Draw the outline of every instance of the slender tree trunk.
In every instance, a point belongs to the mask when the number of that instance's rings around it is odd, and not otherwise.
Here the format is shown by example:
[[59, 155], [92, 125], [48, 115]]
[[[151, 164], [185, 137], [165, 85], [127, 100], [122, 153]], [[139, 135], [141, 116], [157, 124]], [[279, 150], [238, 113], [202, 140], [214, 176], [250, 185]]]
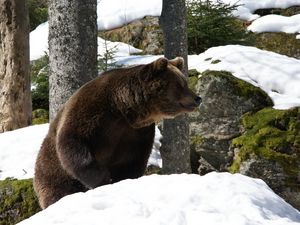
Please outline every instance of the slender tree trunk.
[[96, 77], [97, 73], [97, 13], [96, 15], [97, 0], [87, 0], [83, 1], [79, 0], [68, 1], [54, 0], [49, 0], [49, 63], [50, 67], [49, 72], [49, 83], [50, 115], [50, 120], [53, 119], [57, 112], [73, 93], [86, 82]]
[[31, 95], [30, 88], [29, 57], [29, 26], [28, 11], [25, 2], [27, 0], [0, 0], [0, 132], [8, 131], [27, 126], [31, 124]]
[[[161, 150], [161, 154], [163, 161], [163, 172], [168, 174], [173, 173], [191, 173], [190, 162], [189, 130], [188, 120], [186, 115], [177, 117], [173, 120], [163, 120], [163, 137]], [[184, 58], [185, 64], [184, 74], [187, 76], [187, 56], [188, 52], [187, 43], [187, 30], [185, 0], [163, 0], [163, 7], [162, 14], [160, 18], [160, 25], [163, 31], [165, 56], [166, 58], [171, 59], [180, 56]]]

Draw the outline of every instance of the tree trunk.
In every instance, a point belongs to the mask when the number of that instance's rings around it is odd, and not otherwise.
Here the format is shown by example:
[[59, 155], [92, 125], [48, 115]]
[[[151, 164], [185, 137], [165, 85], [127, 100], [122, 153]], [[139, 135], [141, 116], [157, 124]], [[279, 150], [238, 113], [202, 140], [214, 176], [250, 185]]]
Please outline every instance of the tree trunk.
[[73, 93], [86, 82], [96, 77], [97, 75], [97, 13], [96, 15], [97, 0], [87, 0], [83, 1], [79, 0], [68, 1], [54, 0], [50, 0], [49, 3], [49, 73], [49, 85], [50, 117], [50, 121], [54, 118], [57, 112]]
[[25, 2], [27, 0], [0, 0], [0, 133], [31, 125], [31, 95], [30, 88], [29, 57], [29, 26], [28, 11]]
[[[163, 172], [167, 174], [174, 173], [191, 173], [190, 162], [189, 130], [189, 123], [188, 125], [187, 115], [183, 115], [171, 120], [163, 120], [163, 137], [161, 149], [161, 154], [163, 161]], [[160, 18], [160, 25], [163, 31], [165, 56], [166, 58], [171, 59], [180, 56], [184, 58], [185, 62], [184, 74], [187, 76], [187, 37], [187, 33], [185, 0], [163, 0], [163, 7], [162, 14]]]

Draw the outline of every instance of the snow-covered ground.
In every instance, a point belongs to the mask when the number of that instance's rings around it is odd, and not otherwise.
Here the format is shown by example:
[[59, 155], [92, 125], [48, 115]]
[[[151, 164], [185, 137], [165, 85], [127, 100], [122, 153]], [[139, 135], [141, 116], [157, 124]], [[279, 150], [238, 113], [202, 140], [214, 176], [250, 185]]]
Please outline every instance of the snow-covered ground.
[[300, 213], [275, 194], [262, 180], [250, 178], [239, 174], [219, 173], [213, 172], [204, 176], [183, 174], [177, 175], [152, 175], [133, 180], [125, 180], [115, 184], [103, 186], [87, 192], [67, 196], [45, 210], [22, 222], [18, 225], [81, 225], [85, 224], [92, 225], [186, 225], [197, 225], [201, 224], [208, 225], [300, 225]]
[[150, 0], [152, 1], [146, 0], [97, 0], [97, 16], [98, 14], [97, 22], [99, 30], [107, 30], [116, 28], [122, 26], [131, 22], [135, 20], [140, 19], [147, 15], [148, 16], [160, 16], [162, 9], [162, 0]]
[[[271, 52], [260, 50], [254, 47], [248, 47], [237, 45], [230, 45], [211, 48], [199, 55], [193, 55], [189, 56], [189, 69], [196, 69], [201, 72], [208, 69], [213, 70], [224, 70], [232, 72], [234, 76], [260, 87], [273, 99], [275, 108], [280, 109], [286, 109], [295, 106], [300, 106], [300, 60]], [[8, 176], [12, 176], [20, 178], [32, 177], [34, 162], [40, 144], [47, 131], [46, 126], [35, 126], [11, 132], [7, 132], [0, 135], [0, 144], [1, 148], [0, 161], [0, 180]], [[118, 51], [116, 59], [118, 64], [131, 65], [148, 63], [162, 56], [124, 56], [124, 52]], [[161, 164], [161, 162], [157, 162], [158, 157], [154, 157], [150, 159], [151, 164]], [[19, 154], [9, 154], [10, 152], [17, 151], [23, 149]], [[217, 60], [221, 61], [217, 63], [211, 63]], [[159, 152], [154, 152], [154, 156]], [[18, 158], [23, 160], [18, 162]], [[32, 143], [30, 146], [28, 143]]]
[[[235, 16], [241, 19], [251, 21], [257, 19], [248, 29], [254, 32], [277, 32], [300, 33], [300, 22], [299, 15], [288, 17], [270, 15], [261, 17], [253, 12], [258, 9], [273, 8], [287, 8], [291, 6], [300, 6], [300, 0], [221, 0], [212, 0], [215, 1], [220, 1], [231, 5], [238, 4], [239, 6], [234, 13]], [[162, 9], [162, 0], [154, 0], [150, 1], [146, 0], [98, 0], [97, 11], [98, 19], [97, 17], [98, 30], [109, 30], [129, 23], [133, 21], [144, 17], [145, 16], [160, 16]], [[45, 22], [37, 27], [35, 30], [30, 33], [30, 60], [35, 60], [43, 56], [48, 50], [48, 22]], [[133, 47], [123, 43], [114, 43], [113, 45], [119, 44], [121, 48], [128, 51], [123, 51], [123, 54], [129, 54], [136, 53], [139, 51]], [[99, 37], [98, 42], [98, 55], [103, 51], [103, 41]]]
[[[91, 225], [96, 224], [171, 225], [192, 225], [196, 224], [215, 225], [300, 225], [300, 213], [271, 191], [263, 181], [246, 177], [238, 174], [234, 175], [226, 173], [211, 173], [204, 176], [182, 174], [165, 176], [152, 175], [133, 180], [127, 180], [111, 185], [103, 186], [85, 193], [79, 193], [65, 197], [55, 204], [20, 224], [25, 225], [55, 224], [66, 225], [86, 224]], [[189, 69], [196, 69], [201, 72], [207, 69], [216, 70], [228, 70], [238, 77], [260, 87], [268, 93], [275, 103], [275, 108], [287, 108], [300, 105], [300, 61], [296, 59], [250, 47], [234, 45], [212, 48], [199, 55], [189, 56]], [[0, 134], [0, 180], [10, 176], [18, 178], [27, 178], [33, 176], [33, 168], [37, 153], [43, 139], [47, 132], [48, 124], [34, 126]], [[158, 16], [161, 14], [162, 0], [98, 0], [98, 29], [110, 29], [121, 26], [146, 15]], [[256, 9], [269, 8], [285, 8], [295, 5], [300, 5], [300, 0], [221, 0], [226, 3], [240, 5], [234, 15], [242, 19], [253, 21], [251, 29], [256, 26], [257, 32], [263, 32], [267, 30], [288, 32], [292, 24], [294, 34], [298, 32], [300, 20], [296, 15], [292, 23], [293, 17], [285, 18], [276, 16], [277, 28], [275, 29], [269, 19], [254, 14]], [[30, 35], [30, 59], [34, 60], [44, 55], [48, 50], [48, 22], [36, 28]], [[131, 65], [150, 62], [161, 56], [129, 56], [140, 51], [118, 42], [117, 49], [117, 63]], [[149, 161], [154, 164], [162, 164], [157, 150]], [[103, 51], [103, 40], [98, 39], [98, 55]], [[157, 135], [155, 147], [159, 147], [159, 135]], [[289, 23], [289, 28], [284, 28], [280, 24]], [[211, 63], [216, 60], [221, 60], [217, 63]], [[116, 44], [108, 42], [110, 46]]]
[[[295, 33], [300, 33], [300, 14], [299, 14], [292, 16], [288, 17], [277, 15], [267, 15], [257, 19], [248, 27], [248, 30], [252, 30], [251, 31], [256, 33], [269, 32], [274, 32]], [[299, 3], [300, 5], [300, 0]]]
[[[30, 60], [36, 60], [40, 58], [46, 54], [47, 53], [48, 55], [48, 32], [49, 26], [48, 22], [45, 22], [37, 27], [35, 30], [30, 33]], [[98, 55], [102, 55], [106, 52], [106, 48], [109, 50], [115, 50], [115, 56], [128, 56], [128, 55], [142, 52], [142, 51], [128, 44], [117, 42], [106, 41], [98, 36]]]
[[[273, 52], [261, 50], [257, 48], [238, 45], [229, 45], [225, 46], [214, 47], [209, 49], [203, 53], [198, 55], [190, 55], [188, 58], [189, 69], [195, 69], [200, 72], [207, 70], [223, 70], [231, 72], [235, 76], [263, 89], [272, 99], [274, 102], [274, 108], [281, 109], [287, 109], [296, 106], [300, 106], [300, 60], [282, 55]], [[127, 65], [131, 65], [148, 63], [156, 59], [161, 56], [130, 56], [126, 57], [117, 57], [117, 63]], [[217, 63], [213, 63], [217, 60], [221, 61]]]
[[[34, 175], [34, 167], [36, 158], [42, 142], [48, 131], [49, 124], [42, 124], [19, 129], [12, 131], [7, 132], [0, 134], [0, 181], [8, 177], [13, 177], [19, 179], [23, 179], [32, 178]], [[149, 159], [148, 164], [154, 165], [162, 168], [162, 161], [159, 153], [161, 134], [158, 128], [156, 126], [155, 138], [153, 146], [152, 153]]]
[[[221, 2], [232, 5], [239, 5], [236, 12], [234, 12], [234, 15], [239, 18], [243, 20], [251, 21], [256, 19], [260, 17], [258, 14], [254, 14], [254, 12], [258, 9], [279, 8], [285, 9], [286, 8], [293, 6], [298, 6], [300, 5], [300, 1], [298, 0], [221, 0]], [[215, 0], [213, 1], [217, 1], [219, 0]]]

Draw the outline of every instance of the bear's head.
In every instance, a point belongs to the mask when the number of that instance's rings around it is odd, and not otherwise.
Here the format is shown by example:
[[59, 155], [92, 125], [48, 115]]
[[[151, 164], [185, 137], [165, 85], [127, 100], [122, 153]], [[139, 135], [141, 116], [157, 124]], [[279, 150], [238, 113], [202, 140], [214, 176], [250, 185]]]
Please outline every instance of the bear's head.
[[184, 68], [184, 60], [180, 56], [172, 60], [169, 60], [165, 58], [160, 58], [153, 62], [145, 66], [139, 76], [140, 83], [143, 90], [143, 94], [146, 104], [142, 105], [146, 110], [144, 114], [140, 114], [138, 119], [132, 124], [135, 127], [139, 127], [151, 124], [151, 123], [161, 121], [159, 120], [173, 118], [181, 114], [192, 111], [201, 104], [201, 98], [194, 93], [188, 86], [187, 79], [182, 72]]

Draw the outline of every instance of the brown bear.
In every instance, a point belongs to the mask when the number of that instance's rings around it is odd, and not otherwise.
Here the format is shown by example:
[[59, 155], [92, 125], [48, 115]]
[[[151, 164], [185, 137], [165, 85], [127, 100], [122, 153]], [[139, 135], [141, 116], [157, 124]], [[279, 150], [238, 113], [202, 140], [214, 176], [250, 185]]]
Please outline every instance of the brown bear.
[[172, 60], [161, 58], [149, 64], [141, 65], [129, 68], [117, 69], [106, 72], [83, 86], [68, 100], [50, 125], [48, 133], [44, 140], [38, 155], [35, 167], [34, 187], [38, 197], [41, 207], [45, 208], [67, 195], [88, 190], [99, 186], [116, 182], [129, 178], [137, 178], [143, 175], [151, 152], [155, 133], [155, 122], [165, 118], [172, 118], [180, 114], [193, 111], [200, 104], [201, 99], [188, 88], [187, 81], [181, 71], [184, 63], [182, 58], [178, 57]]

